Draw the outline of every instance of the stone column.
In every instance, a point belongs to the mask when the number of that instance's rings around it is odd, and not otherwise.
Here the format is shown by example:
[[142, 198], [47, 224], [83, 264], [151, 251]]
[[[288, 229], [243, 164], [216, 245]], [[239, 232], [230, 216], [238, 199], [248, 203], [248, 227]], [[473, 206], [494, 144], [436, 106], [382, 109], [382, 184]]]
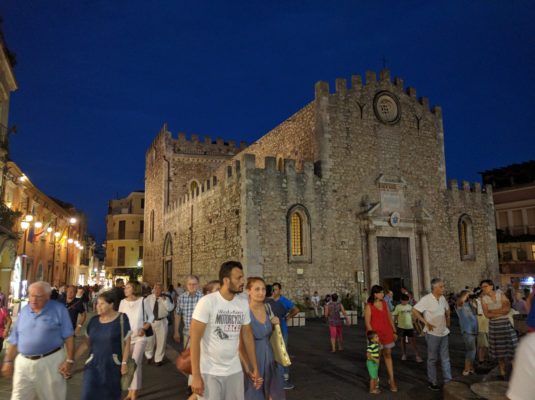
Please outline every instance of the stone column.
[[420, 240], [422, 261], [423, 277], [424, 282], [423, 283], [423, 287], [426, 292], [429, 293], [431, 292], [431, 286], [430, 282], [431, 280], [430, 271], [429, 254], [429, 250], [427, 236], [427, 232], [424, 230], [420, 230]]
[[369, 283], [368, 288], [376, 284], [380, 284], [379, 279], [379, 271], [377, 249], [377, 243], [376, 230], [374, 226], [370, 225], [367, 230], [368, 252], [368, 269]]

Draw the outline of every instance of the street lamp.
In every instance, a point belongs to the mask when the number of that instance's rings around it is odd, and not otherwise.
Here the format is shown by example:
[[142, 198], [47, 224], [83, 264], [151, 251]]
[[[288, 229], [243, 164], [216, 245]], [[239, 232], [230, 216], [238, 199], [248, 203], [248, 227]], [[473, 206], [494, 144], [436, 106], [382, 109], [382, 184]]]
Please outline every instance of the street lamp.
[[[20, 223], [20, 227], [24, 233], [23, 247], [22, 256], [22, 270], [21, 277], [19, 285], [19, 297], [22, 292], [22, 282], [24, 277], [28, 280], [29, 271], [27, 271], [27, 260], [26, 247], [26, 243], [28, 239], [28, 231], [32, 222], [34, 218], [32, 214], [27, 214], [24, 218]], [[42, 223], [38, 221], [34, 221], [34, 228], [38, 228], [42, 227]]]
[[[52, 272], [51, 283], [55, 285], [55, 269], [56, 271], [55, 264], [56, 244], [58, 239], [60, 238], [61, 234], [59, 231], [55, 231], [53, 235], [53, 248], [52, 267]], [[50, 233], [53, 229], [50, 227], [46, 230]]]
[[70, 238], [71, 229], [73, 225], [77, 223], [77, 219], [73, 217], [71, 217], [68, 222], [69, 222], [68, 231], [67, 238], [68, 236], [66, 253], [67, 259], [67, 269], [65, 279], [65, 283], [68, 283], [67, 280], [70, 276], [69, 259], [69, 245], [73, 243], [75, 239]]

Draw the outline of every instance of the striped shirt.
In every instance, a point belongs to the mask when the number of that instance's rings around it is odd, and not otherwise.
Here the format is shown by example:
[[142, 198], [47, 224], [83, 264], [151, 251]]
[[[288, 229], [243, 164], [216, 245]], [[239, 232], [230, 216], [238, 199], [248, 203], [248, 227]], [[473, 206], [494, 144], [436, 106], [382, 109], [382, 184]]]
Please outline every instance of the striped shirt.
[[380, 345], [377, 343], [370, 343], [367, 347], [367, 353], [369, 353], [371, 357], [374, 361], [378, 361], [380, 357]]

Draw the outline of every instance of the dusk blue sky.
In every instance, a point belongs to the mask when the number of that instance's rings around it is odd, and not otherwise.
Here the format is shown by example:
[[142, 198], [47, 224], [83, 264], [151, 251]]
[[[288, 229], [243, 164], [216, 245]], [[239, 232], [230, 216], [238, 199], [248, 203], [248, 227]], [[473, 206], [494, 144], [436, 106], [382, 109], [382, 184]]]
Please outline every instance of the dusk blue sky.
[[15, 72], [19, 88], [11, 98], [10, 125], [16, 124], [19, 132], [11, 139], [11, 157], [37, 186], [50, 195], [72, 203], [88, 215], [90, 231], [101, 241], [105, 238], [105, 217], [108, 200], [144, 187], [144, 159], [146, 150], [165, 121], [175, 136], [178, 131], [253, 142], [313, 99], [315, 81], [326, 80], [334, 87], [334, 79], [381, 69], [385, 58], [392, 75], [403, 77], [405, 84], [443, 108], [448, 178], [479, 180], [477, 172], [535, 158], [535, 3], [531, 1], [299, 1], [227, 1], [71, 0], [2, 0], [0, 7], [6, 41], [17, 57]]

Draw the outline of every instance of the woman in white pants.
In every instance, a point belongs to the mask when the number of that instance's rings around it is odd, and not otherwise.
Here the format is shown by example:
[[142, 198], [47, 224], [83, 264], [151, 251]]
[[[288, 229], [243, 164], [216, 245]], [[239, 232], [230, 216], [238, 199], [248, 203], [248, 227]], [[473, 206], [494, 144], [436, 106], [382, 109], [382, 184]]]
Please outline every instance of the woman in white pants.
[[147, 339], [145, 335], [146, 330], [150, 328], [154, 318], [151, 310], [146, 303], [144, 298], [141, 296], [142, 292], [142, 288], [140, 283], [136, 281], [131, 281], [126, 284], [125, 289], [125, 299], [121, 300], [119, 308], [119, 312], [125, 313], [128, 317], [130, 324], [132, 334], [131, 339], [131, 350], [132, 358], [136, 361], [137, 367], [133, 379], [130, 385], [128, 395], [124, 400], [136, 400], [139, 389], [141, 389], [142, 377], [142, 361]]

